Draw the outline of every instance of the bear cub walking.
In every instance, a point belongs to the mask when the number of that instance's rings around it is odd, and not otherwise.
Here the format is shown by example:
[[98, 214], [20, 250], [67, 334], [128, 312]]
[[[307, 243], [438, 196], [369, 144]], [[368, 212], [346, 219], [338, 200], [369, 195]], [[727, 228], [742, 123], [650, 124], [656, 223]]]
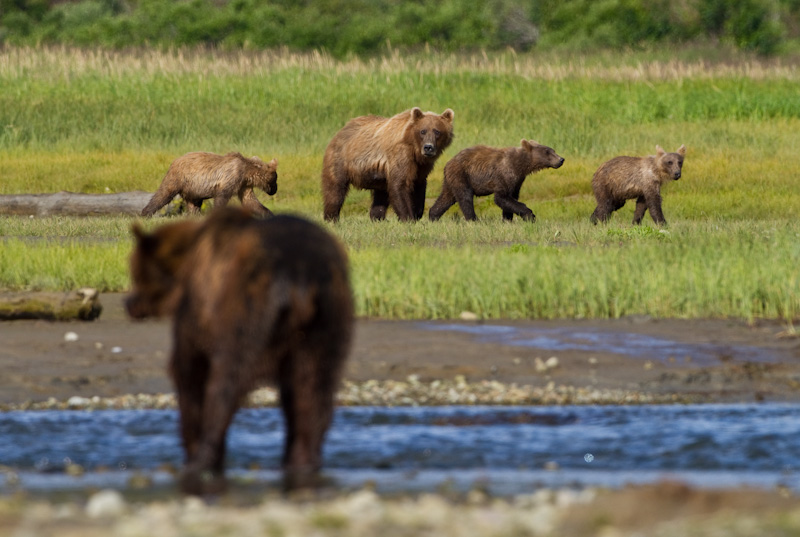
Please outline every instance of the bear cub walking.
[[263, 384], [277, 384], [286, 427], [282, 462], [288, 487], [311, 484], [320, 465], [323, 440], [332, 418], [335, 397], [352, 337], [354, 313], [346, 254], [338, 242], [319, 226], [300, 218], [282, 215], [267, 219], [254, 219], [242, 208], [215, 209], [206, 220], [190, 219], [166, 225], [149, 234], [134, 226], [137, 243], [131, 258], [132, 292], [125, 304], [130, 317], [173, 316], [173, 350], [168, 370], [176, 388], [185, 461], [179, 485], [188, 494], [214, 493], [224, 489], [224, 464], [227, 429], [247, 393]]
[[387, 118], [372, 115], [353, 118], [331, 139], [324, 156], [321, 180], [325, 221], [338, 221], [343, 203], [351, 185], [357, 188], [372, 190], [371, 219], [377, 221], [385, 219], [387, 209], [391, 205], [400, 221], [418, 220], [423, 216], [428, 176], [436, 161], [452, 141], [454, 112], [448, 108], [440, 115], [416, 107]]
[[649, 210], [651, 217], [657, 225], [667, 225], [662, 210], [661, 187], [667, 182], [680, 179], [686, 150], [685, 145], [681, 145], [674, 153], [667, 153], [657, 144], [656, 155], [644, 157], [619, 156], [607, 161], [598, 168], [592, 179], [592, 188], [598, 205], [590, 217], [591, 223], [606, 222], [613, 212], [623, 207], [627, 199], [636, 199], [636, 206], [632, 223], [639, 226], [646, 210]]
[[267, 163], [255, 156], [248, 158], [237, 152], [232, 152], [222, 155], [205, 152], [190, 152], [174, 160], [157, 191], [141, 212], [141, 216], [150, 216], [167, 204], [177, 195], [181, 196], [187, 204], [190, 214], [198, 214], [204, 200], [213, 198], [215, 207], [225, 206], [233, 196], [237, 195], [242, 205], [255, 215], [266, 217], [272, 215], [271, 211], [259, 202], [253, 190], [258, 187], [271, 196], [277, 192], [277, 160], [273, 159]]
[[527, 175], [545, 168], [559, 168], [565, 161], [553, 149], [531, 140], [521, 139], [521, 147], [496, 148], [480, 145], [462, 150], [445, 165], [442, 192], [429, 211], [429, 218], [433, 221], [437, 220], [457, 201], [466, 220], [476, 221], [473, 197], [494, 194], [494, 201], [502, 210], [503, 219], [510, 221], [515, 214], [528, 221], [535, 221], [535, 215], [526, 205], [518, 201], [521, 187]]

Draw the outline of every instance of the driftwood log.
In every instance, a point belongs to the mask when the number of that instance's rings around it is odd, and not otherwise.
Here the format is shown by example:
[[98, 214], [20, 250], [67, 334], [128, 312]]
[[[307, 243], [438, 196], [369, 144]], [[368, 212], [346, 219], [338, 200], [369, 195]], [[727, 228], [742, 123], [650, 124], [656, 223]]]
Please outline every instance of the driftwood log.
[[137, 191], [109, 194], [87, 194], [62, 191], [57, 193], [47, 194], [25, 194], [0, 196], [0, 215], [39, 216], [63, 215], [68, 216], [91, 216], [128, 214], [126, 215], [139, 215], [142, 209], [152, 197], [152, 193]]
[[97, 290], [92, 288], [82, 288], [74, 291], [64, 293], [50, 292], [36, 292], [0, 293], [0, 320], [14, 320], [37, 319], [60, 321], [65, 320], [95, 320], [101, 313], [102, 307], [99, 301], [99, 294]]

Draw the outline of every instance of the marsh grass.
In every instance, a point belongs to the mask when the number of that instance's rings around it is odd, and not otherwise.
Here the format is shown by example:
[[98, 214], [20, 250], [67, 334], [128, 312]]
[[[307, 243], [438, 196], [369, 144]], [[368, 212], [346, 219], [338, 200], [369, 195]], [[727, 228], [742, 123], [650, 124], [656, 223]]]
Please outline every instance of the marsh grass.
[[[349, 118], [369, 113], [388, 115], [413, 106], [440, 111], [449, 106], [455, 110], [456, 139], [429, 177], [427, 208], [440, 192], [443, 164], [460, 149], [479, 143], [500, 146], [517, 145], [524, 136], [553, 147], [567, 160], [563, 168], [533, 174], [525, 181], [520, 198], [537, 214], [537, 223], [503, 223], [491, 197], [475, 199], [479, 222], [467, 224], [455, 206], [437, 223], [400, 224], [393, 216], [379, 225], [368, 220], [369, 193], [350, 191], [340, 224], [327, 226], [349, 248], [359, 316], [448, 319], [470, 310], [485, 318], [614, 317], [633, 314], [679, 317], [797, 318], [800, 314], [800, 188], [800, 101], [796, 96], [798, 72], [791, 62], [765, 62], [748, 56], [714, 63], [638, 54], [585, 57], [549, 55], [389, 55], [381, 58], [337, 61], [318, 53], [299, 55], [285, 52], [223, 53], [196, 50], [111, 52], [99, 50], [4, 47], [0, 59], [0, 194], [69, 191], [98, 193], [156, 189], [172, 160], [189, 150], [238, 151], [280, 160], [277, 195], [258, 195], [272, 211], [298, 213], [321, 223], [319, 176], [325, 145]], [[126, 290], [131, 218], [0, 218], [0, 289], [67, 289], [88, 284], [109, 292]], [[595, 205], [589, 182], [596, 167], [614, 155], [651, 155], [658, 143], [670, 151], [685, 143], [689, 149], [682, 179], [664, 187], [664, 212], [670, 227], [631, 226], [633, 202], [614, 214], [608, 225], [593, 227], [587, 220]], [[154, 219], [144, 223], [151, 228], [170, 219]]]

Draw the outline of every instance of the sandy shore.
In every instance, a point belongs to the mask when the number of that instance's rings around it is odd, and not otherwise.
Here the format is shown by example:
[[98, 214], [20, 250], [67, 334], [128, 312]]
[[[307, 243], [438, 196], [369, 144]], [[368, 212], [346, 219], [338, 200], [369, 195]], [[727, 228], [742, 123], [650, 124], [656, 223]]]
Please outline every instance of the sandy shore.
[[[391, 404], [392, 400], [369, 398], [387, 383], [395, 383], [396, 404], [430, 390], [432, 395], [420, 404], [470, 403], [469, 399], [452, 401], [437, 397], [431, 384], [453, 382], [472, 387], [481, 385], [495, 397], [510, 393], [511, 383], [522, 389], [516, 400], [500, 397], [495, 403], [636, 402], [686, 401], [713, 402], [774, 400], [791, 402], [800, 399], [800, 340], [780, 322], [760, 321], [750, 324], [737, 320], [660, 320], [636, 317], [614, 320], [519, 321], [490, 323], [359, 320], [345, 377], [350, 386], [360, 387], [371, 380], [363, 404]], [[102, 295], [103, 314], [94, 322], [11, 321], [0, 324], [0, 405], [42, 402], [51, 398], [63, 402], [72, 397], [117, 397], [129, 394], [164, 394], [173, 391], [165, 370], [171, 345], [168, 321], [132, 322], [122, 309], [123, 294]], [[358, 394], [352, 394], [345, 404], [359, 404]], [[554, 350], [553, 340], [563, 345]]]

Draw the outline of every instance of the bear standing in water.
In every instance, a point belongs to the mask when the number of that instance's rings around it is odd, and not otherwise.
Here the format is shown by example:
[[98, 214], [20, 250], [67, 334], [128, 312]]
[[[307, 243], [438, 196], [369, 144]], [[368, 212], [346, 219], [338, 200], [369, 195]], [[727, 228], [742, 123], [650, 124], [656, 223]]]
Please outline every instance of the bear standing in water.
[[436, 221], [457, 201], [466, 220], [472, 221], [476, 220], [473, 197], [494, 194], [495, 203], [502, 209], [503, 218], [509, 222], [515, 214], [528, 221], [535, 222], [535, 215], [526, 205], [518, 201], [522, 185], [527, 175], [546, 168], [559, 168], [565, 161], [553, 149], [531, 140], [522, 139], [520, 147], [496, 148], [483, 145], [474, 146], [461, 151], [445, 165], [442, 193], [428, 212], [430, 220]]
[[204, 200], [213, 198], [215, 207], [223, 207], [235, 194], [246, 209], [256, 215], [266, 217], [273, 213], [259, 202], [253, 189], [260, 188], [270, 195], [274, 195], [277, 190], [277, 160], [273, 159], [267, 163], [255, 156], [248, 158], [236, 152], [220, 155], [204, 152], [190, 152], [174, 160], [157, 191], [141, 212], [141, 216], [151, 216], [179, 194], [185, 201], [191, 214], [199, 213]]
[[228, 208], [214, 211], [206, 220], [189, 220], [166, 225], [149, 234], [134, 226], [137, 243], [131, 258], [132, 292], [125, 305], [131, 317], [173, 316], [173, 349], [169, 369], [177, 394], [186, 464], [179, 483], [185, 492], [195, 494], [213, 493], [224, 489], [224, 460], [227, 429], [247, 393], [265, 383], [277, 385], [287, 430], [282, 462], [288, 487], [309, 484], [320, 467], [323, 439], [332, 419], [334, 400], [350, 345], [353, 328], [354, 312], [346, 255], [339, 243], [319, 226], [289, 215], [258, 221], [239, 209]]
[[632, 223], [639, 226], [646, 210], [649, 210], [651, 217], [657, 225], [667, 225], [662, 210], [661, 186], [667, 182], [680, 179], [686, 150], [684, 144], [673, 153], [667, 153], [657, 144], [655, 156], [642, 157], [618, 156], [602, 164], [595, 173], [592, 180], [592, 188], [598, 205], [590, 217], [591, 223], [606, 222], [613, 212], [623, 207], [627, 199], [636, 199], [636, 206]]
[[370, 115], [352, 119], [332, 138], [324, 154], [322, 177], [322, 190], [325, 221], [338, 221], [342, 205], [351, 185], [357, 188], [372, 190], [373, 196], [370, 217], [374, 220], [383, 220], [390, 205], [401, 221], [419, 220], [423, 216], [428, 176], [438, 158], [452, 141], [454, 112], [448, 108], [440, 115], [414, 108], [388, 118]]

